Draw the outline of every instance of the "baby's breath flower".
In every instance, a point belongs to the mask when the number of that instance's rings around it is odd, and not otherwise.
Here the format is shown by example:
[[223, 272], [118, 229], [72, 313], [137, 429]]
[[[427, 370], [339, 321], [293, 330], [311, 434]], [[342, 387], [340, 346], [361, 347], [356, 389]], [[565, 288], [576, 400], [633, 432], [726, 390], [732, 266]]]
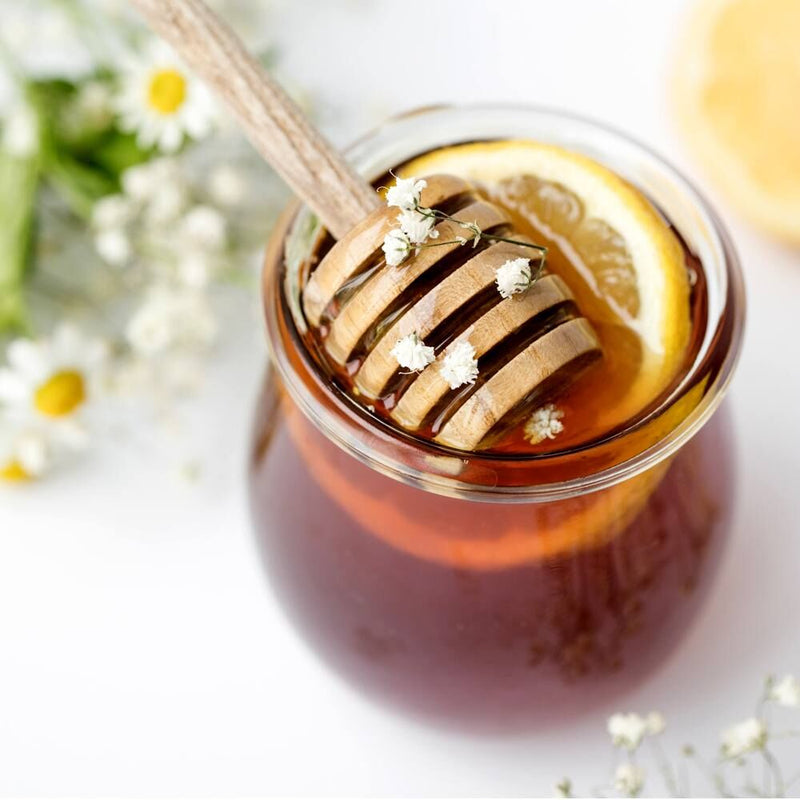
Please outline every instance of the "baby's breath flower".
[[211, 279], [213, 268], [212, 264], [205, 253], [197, 250], [190, 250], [178, 259], [177, 270], [177, 275], [179, 279], [185, 286], [197, 289], [201, 289], [207, 286]]
[[[534, 411], [524, 427], [525, 438], [532, 444], [538, 444], [546, 439], [553, 439], [564, 430], [563, 419], [564, 413], [553, 404], [547, 404]], [[614, 715], [613, 720], [620, 716], [641, 718], [635, 715]]]
[[652, 711], [646, 715], [645, 719], [647, 730], [647, 734], [651, 736], [656, 736], [662, 734], [666, 727], [666, 721], [663, 715], [657, 711]]
[[409, 255], [413, 247], [407, 235], [401, 229], [393, 229], [385, 237], [382, 247], [387, 265], [392, 267], [396, 267], [403, 263]]
[[217, 333], [217, 322], [205, 294], [188, 289], [175, 289], [164, 287], [155, 287], [131, 318], [126, 328], [126, 337], [133, 350], [142, 355], [154, 356], [174, 346], [202, 347], [210, 345]]
[[641, 791], [644, 785], [645, 773], [643, 769], [632, 763], [624, 763], [617, 766], [614, 776], [614, 788], [622, 794], [628, 797], [637, 797]]
[[152, 228], [160, 228], [175, 222], [185, 210], [190, 198], [188, 188], [177, 178], [166, 183], [163, 187], [150, 198], [144, 208], [144, 221]]
[[435, 357], [434, 348], [425, 345], [416, 332], [413, 332], [398, 340], [390, 352], [402, 368], [416, 372], [420, 371], [433, 361]]
[[396, 178], [395, 184], [387, 190], [386, 198], [386, 202], [389, 207], [396, 207], [402, 210], [410, 211], [416, 209], [419, 205], [422, 191], [427, 185], [426, 180], [419, 180], [413, 177], [405, 178]]
[[397, 218], [401, 230], [407, 237], [412, 244], [421, 244], [430, 238], [438, 238], [439, 232], [434, 230], [435, 218], [422, 213], [428, 209], [422, 209], [420, 210], [405, 210], [400, 213]]
[[768, 734], [764, 723], [759, 719], [752, 717], [728, 728], [723, 731], [721, 737], [721, 748], [724, 756], [732, 759], [762, 749], [766, 743]]
[[572, 783], [569, 778], [565, 778], [555, 785], [555, 793], [557, 797], [564, 798], [572, 798]]
[[478, 376], [478, 367], [474, 347], [469, 342], [463, 341], [457, 343], [448, 351], [443, 360], [440, 369], [441, 375], [447, 382], [452, 390], [464, 385], [474, 383]]
[[222, 206], [234, 207], [243, 203], [247, 197], [248, 191], [248, 181], [241, 171], [229, 165], [220, 165], [212, 171], [209, 181], [209, 191], [213, 199]]
[[608, 718], [607, 729], [615, 746], [634, 751], [641, 743], [647, 732], [647, 723], [641, 716], [635, 713], [617, 713]]
[[131, 261], [133, 254], [133, 249], [130, 239], [122, 228], [108, 228], [99, 232], [95, 237], [94, 242], [96, 251], [105, 262], [114, 267], [124, 267]]
[[206, 205], [197, 205], [188, 211], [181, 222], [180, 233], [187, 245], [206, 250], [220, 251], [225, 245], [227, 236], [227, 223], [225, 218], [218, 210]]
[[95, 203], [92, 209], [92, 224], [96, 229], [101, 230], [121, 228], [131, 220], [134, 212], [133, 205], [129, 199], [124, 194], [112, 194], [102, 198]]
[[515, 294], [525, 291], [531, 285], [532, 275], [529, 259], [523, 258], [509, 259], [496, 270], [496, 284], [500, 295], [504, 298], [508, 298]]
[[179, 172], [176, 160], [172, 158], [163, 157], [138, 165], [130, 167], [123, 172], [121, 176], [122, 187], [125, 194], [138, 201], [148, 201], [176, 178]]
[[769, 691], [769, 698], [782, 706], [794, 708], [800, 707], [800, 682], [794, 675], [788, 674], [772, 685]]

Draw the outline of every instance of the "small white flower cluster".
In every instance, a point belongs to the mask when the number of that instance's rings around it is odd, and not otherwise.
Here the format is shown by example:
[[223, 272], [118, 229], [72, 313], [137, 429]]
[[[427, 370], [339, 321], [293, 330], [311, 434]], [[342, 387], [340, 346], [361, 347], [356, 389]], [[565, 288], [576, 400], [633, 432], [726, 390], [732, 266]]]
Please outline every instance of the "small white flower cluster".
[[800, 707], [800, 682], [794, 675], [788, 674], [776, 682], [768, 680], [768, 698], [780, 705], [789, 708], [796, 708]]
[[[438, 370], [452, 390], [475, 382], [479, 373], [475, 348], [468, 341], [460, 341], [453, 344], [446, 353]], [[417, 332], [413, 332], [398, 340], [390, 352], [397, 361], [400, 367], [413, 372], [421, 371], [435, 360], [434, 348], [424, 344]]]
[[644, 786], [646, 774], [643, 768], [630, 762], [626, 762], [618, 765], [615, 770], [613, 782], [614, 789], [624, 796], [629, 797], [637, 797], [641, 792]]
[[139, 282], [146, 286], [141, 302], [134, 310], [125, 329], [126, 340], [135, 354], [150, 359], [179, 350], [182, 359], [188, 349], [203, 350], [214, 341], [218, 327], [208, 291], [215, 278], [227, 269], [231, 239], [228, 218], [213, 202], [233, 208], [243, 207], [248, 195], [246, 178], [231, 167], [225, 166], [212, 171], [203, 196], [191, 182], [180, 159], [161, 158], [127, 170], [122, 177], [123, 193], [106, 197], [96, 204], [93, 215], [96, 247], [102, 258], [110, 265], [119, 269], [136, 270]]
[[399, 227], [386, 234], [382, 247], [387, 265], [394, 267], [403, 263], [415, 248], [430, 239], [438, 238], [438, 231], [434, 230], [435, 219], [430, 210], [421, 206], [421, 193], [427, 185], [426, 181], [412, 178], [397, 178], [395, 184], [387, 190], [386, 198], [387, 206], [401, 209], [397, 219]]
[[529, 443], [536, 445], [547, 439], [553, 439], [564, 430], [563, 418], [564, 412], [551, 403], [543, 406], [535, 410], [526, 423], [524, 430], [525, 437]]
[[767, 740], [767, 730], [762, 720], [752, 717], [723, 730], [721, 737], [721, 748], [723, 755], [727, 758], [734, 759], [763, 748]]
[[27, 480], [39, 477], [47, 471], [60, 452], [83, 448], [87, 438], [84, 415], [87, 406], [100, 391], [109, 349], [103, 340], [87, 338], [71, 325], [61, 325], [51, 337], [35, 340], [22, 338], [11, 341], [6, 352], [7, 366], [0, 368], [0, 480], [11, 481]]
[[520, 257], [508, 260], [496, 270], [496, 283], [498, 291], [505, 300], [513, 295], [523, 292], [531, 286], [532, 280], [532, 273], [529, 259]]
[[[721, 731], [719, 756], [713, 768], [696, 761], [717, 792], [726, 797], [784, 797], [794, 781], [786, 782], [776, 753], [772, 746], [772, 742], [796, 736], [796, 731], [773, 731], [774, 722], [765, 705], [770, 703], [789, 709], [800, 709], [800, 681], [791, 673], [779, 679], [768, 677], [759, 704], [759, 715], [747, 718]], [[643, 757], [639, 749], [645, 740], [657, 738], [666, 728], [664, 717], [657, 711], [644, 716], [634, 713], [616, 713], [607, 720], [607, 729], [615, 747], [625, 751], [626, 758], [617, 764], [611, 776], [608, 788], [626, 797], [639, 797], [644, 789], [647, 773], [640, 763]], [[652, 754], [670, 797], [689, 797], [688, 761], [682, 770], [669, 763], [660, 743], [652, 741]], [[728, 765], [732, 763], [743, 769], [748, 781], [741, 792], [731, 785]], [[753, 784], [748, 757], [756, 757], [763, 768], [763, 785]], [[554, 788], [561, 797], [572, 797], [572, 782], [565, 777]], [[693, 760], [698, 758], [693, 746], [685, 745], [681, 751], [684, 759]], [[772, 719], [769, 727], [766, 719]]]
[[390, 352], [397, 361], [400, 367], [413, 372], [420, 371], [435, 360], [434, 348], [425, 345], [416, 332], [412, 332], [398, 340]]
[[612, 739], [614, 746], [633, 752], [638, 748], [646, 736], [656, 736], [662, 734], [666, 727], [664, 716], [659, 712], [652, 711], [645, 718], [635, 713], [618, 713], [611, 716], [607, 722], [607, 730]]

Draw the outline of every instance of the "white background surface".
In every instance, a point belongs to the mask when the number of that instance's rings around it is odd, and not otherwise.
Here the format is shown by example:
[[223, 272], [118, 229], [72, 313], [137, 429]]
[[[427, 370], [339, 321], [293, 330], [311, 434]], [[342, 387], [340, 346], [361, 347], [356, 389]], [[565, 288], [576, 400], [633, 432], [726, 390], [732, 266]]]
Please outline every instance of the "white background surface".
[[[146, 451], [106, 441], [78, 467], [32, 490], [0, 492], [0, 793], [19, 795], [542, 795], [565, 773], [587, 792], [605, 778], [611, 760], [603, 722], [611, 708], [590, 713], [582, 721], [517, 740], [472, 739], [427, 729], [371, 706], [329, 674], [289, 629], [264, 580], [246, 515], [244, 473], [250, 412], [263, 360], [258, 324], [242, 324], [227, 337], [199, 423], [208, 433], [195, 447], [207, 467], [198, 486], [185, 486], [148, 463]], [[296, 0], [282, 17], [283, 72], [338, 104], [335, 137], [346, 142], [366, 119], [430, 102], [479, 100], [536, 102], [579, 111], [627, 130], [692, 172], [671, 129], [665, 91], [668, 55], [686, 3], [679, 0], [570, 0], [319, 3]], [[800, 482], [800, 372], [796, 343], [800, 330], [800, 256], [769, 242], [727, 215], [745, 265], [750, 299], [748, 337], [731, 399], [738, 430], [741, 481], [733, 536], [711, 600], [680, 651], [624, 703], [633, 710], [663, 709], [670, 721], [667, 744], [677, 747], [687, 739], [713, 751], [719, 727], [748, 714], [765, 671], [800, 670], [800, 648], [795, 611], [800, 600], [798, 494]]]

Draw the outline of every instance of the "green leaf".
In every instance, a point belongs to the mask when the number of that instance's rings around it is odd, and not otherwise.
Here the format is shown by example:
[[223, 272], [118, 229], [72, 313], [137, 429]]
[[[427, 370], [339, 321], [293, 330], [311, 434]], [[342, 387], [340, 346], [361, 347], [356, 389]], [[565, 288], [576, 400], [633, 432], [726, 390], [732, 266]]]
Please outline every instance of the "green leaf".
[[73, 213], [87, 221], [91, 218], [92, 209], [97, 200], [118, 190], [118, 181], [104, 170], [94, 165], [81, 162], [65, 152], [51, 152], [44, 159], [43, 167], [47, 180], [56, 190]]
[[31, 260], [36, 198], [39, 178], [38, 157], [20, 158], [0, 151], [0, 248], [0, 331], [26, 326], [26, 311], [24, 299], [24, 279]]

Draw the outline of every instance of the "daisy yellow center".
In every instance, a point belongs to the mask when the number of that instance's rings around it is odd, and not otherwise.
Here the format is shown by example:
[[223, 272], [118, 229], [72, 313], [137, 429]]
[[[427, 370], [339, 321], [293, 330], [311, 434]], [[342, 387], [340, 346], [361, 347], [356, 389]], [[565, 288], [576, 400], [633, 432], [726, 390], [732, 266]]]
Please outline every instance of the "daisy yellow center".
[[52, 417], [60, 417], [68, 415], [83, 403], [86, 396], [84, 377], [78, 372], [73, 370], [65, 370], [54, 374], [34, 392], [34, 406], [41, 414]]
[[175, 69], [166, 68], [155, 72], [151, 77], [148, 88], [148, 101], [150, 106], [158, 112], [164, 115], [174, 114], [183, 104], [186, 98], [187, 90], [187, 83], [185, 77]]
[[31, 475], [29, 474], [18, 460], [15, 459], [0, 467], [0, 480], [10, 482], [23, 482], [31, 479]]

